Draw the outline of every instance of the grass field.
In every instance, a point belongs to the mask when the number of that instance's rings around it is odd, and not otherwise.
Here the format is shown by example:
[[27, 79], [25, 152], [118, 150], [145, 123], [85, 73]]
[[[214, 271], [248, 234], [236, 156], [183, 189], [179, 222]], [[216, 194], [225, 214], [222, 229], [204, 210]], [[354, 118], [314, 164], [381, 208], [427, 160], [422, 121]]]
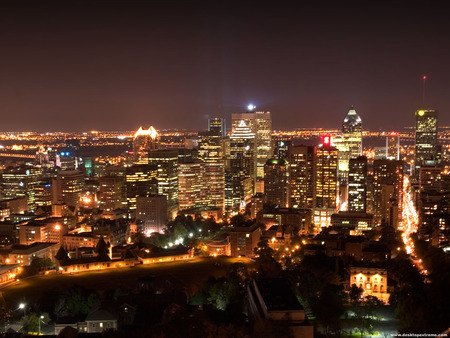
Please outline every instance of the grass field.
[[140, 265], [130, 268], [115, 269], [86, 272], [65, 275], [57, 274], [52, 275], [38, 276], [22, 280], [1, 290], [0, 292], [6, 305], [13, 307], [21, 302], [36, 302], [45, 294], [54, 291], [66, 289], [78, 285], [100, 292], [121, 287], [128, 288], [137, 287], [139, 278], [151, 276], [162, 277], [166, 277], [171, 280], [182, 286], [182, 288], [191, 294], [200, 288], [205, 280], [212, 276], [217, 278], [226, 274], [227, 267], [234, 263], [240, 262], [249, 265], [253, 264], [251, 260], [242, 258], [218, 257], [216, 258], [199, 258], [187, 261], [183, 261], [164, 263], [159, 263], [151, 265]]

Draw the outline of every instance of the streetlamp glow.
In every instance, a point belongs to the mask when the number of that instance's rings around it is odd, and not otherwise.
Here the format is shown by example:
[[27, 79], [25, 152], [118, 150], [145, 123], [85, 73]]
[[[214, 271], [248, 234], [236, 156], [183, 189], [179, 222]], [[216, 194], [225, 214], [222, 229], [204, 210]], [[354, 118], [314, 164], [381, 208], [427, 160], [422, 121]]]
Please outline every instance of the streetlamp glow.
[[249, 104], [247, 107], [247, 108], [249, 111], [253, 111], [256, 107], [252, 104]]

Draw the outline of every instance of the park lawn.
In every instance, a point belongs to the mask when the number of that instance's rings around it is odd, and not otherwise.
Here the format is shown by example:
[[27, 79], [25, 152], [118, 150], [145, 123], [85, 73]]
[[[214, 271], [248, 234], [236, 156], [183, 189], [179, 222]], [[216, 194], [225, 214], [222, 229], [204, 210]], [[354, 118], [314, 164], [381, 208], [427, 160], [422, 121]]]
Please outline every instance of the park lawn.
[[128, 288], [132, 288], [137, 287], [139, 278], [152, 276], [161, 277], [166, 277], [171, 280], [182, 286], [187, 293], [191, 294], [198, 290], [209, 277], [220, 277], [225, 275], [228, 267], [234, 263], [240, 262], [246, 264], [250, 267], [252, 264], [252, 260], [241, 258], [222, 257], [212, 258], [199, 258], [187, 261], [182, 261], [144, 265], [138, 265], [134, 267], [86, 272], [74, 274], [57, 274], [31, 277], [9, 286], [0, 291], [6, 305], [13, 307], [23, 301], [32, 302], [38, 301], [41, 295], [73, 287], [77, 285], [100, 292], [121, 287]]

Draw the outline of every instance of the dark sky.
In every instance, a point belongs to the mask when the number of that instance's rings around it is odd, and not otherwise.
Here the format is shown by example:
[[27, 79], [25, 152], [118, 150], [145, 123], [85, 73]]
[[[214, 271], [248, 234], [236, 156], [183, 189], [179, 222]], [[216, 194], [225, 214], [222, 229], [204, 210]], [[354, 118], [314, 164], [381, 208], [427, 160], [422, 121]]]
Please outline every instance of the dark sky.
[[422, 105], [422, 75], [427, 74], [425, 105], [439, 109], [441, 125], [450, 125], [450, 26], [449, 13], [439, 2], [423, 1], [419, 3], [366, 1], [351, 2], [289, 1], [128, 1], [60, 1], [0, 2], [0, 97], [1, 131], [37, 130], [46, 131], [131, 130], [143, 125], [159, 128], [175, 128], [204, 129], [207, 115], [229, 117], [231, 112], [244, 111], [248, 102], [273, 113], [274, 129], [292, 129], [298, 127], [339, 127], [350, 105], [354, 105], [363, 120], [363, 128], [393, 130], [414, 124], [414, 110]]

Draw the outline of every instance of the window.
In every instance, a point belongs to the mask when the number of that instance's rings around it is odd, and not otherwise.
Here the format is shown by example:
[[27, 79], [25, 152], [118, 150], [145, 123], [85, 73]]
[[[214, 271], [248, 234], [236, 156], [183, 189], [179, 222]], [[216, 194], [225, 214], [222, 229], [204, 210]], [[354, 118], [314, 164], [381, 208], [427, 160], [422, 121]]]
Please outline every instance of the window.
[[100, 321], [99, 327], [102, 328], [103, 327], [103, 323], [101, 322]]

